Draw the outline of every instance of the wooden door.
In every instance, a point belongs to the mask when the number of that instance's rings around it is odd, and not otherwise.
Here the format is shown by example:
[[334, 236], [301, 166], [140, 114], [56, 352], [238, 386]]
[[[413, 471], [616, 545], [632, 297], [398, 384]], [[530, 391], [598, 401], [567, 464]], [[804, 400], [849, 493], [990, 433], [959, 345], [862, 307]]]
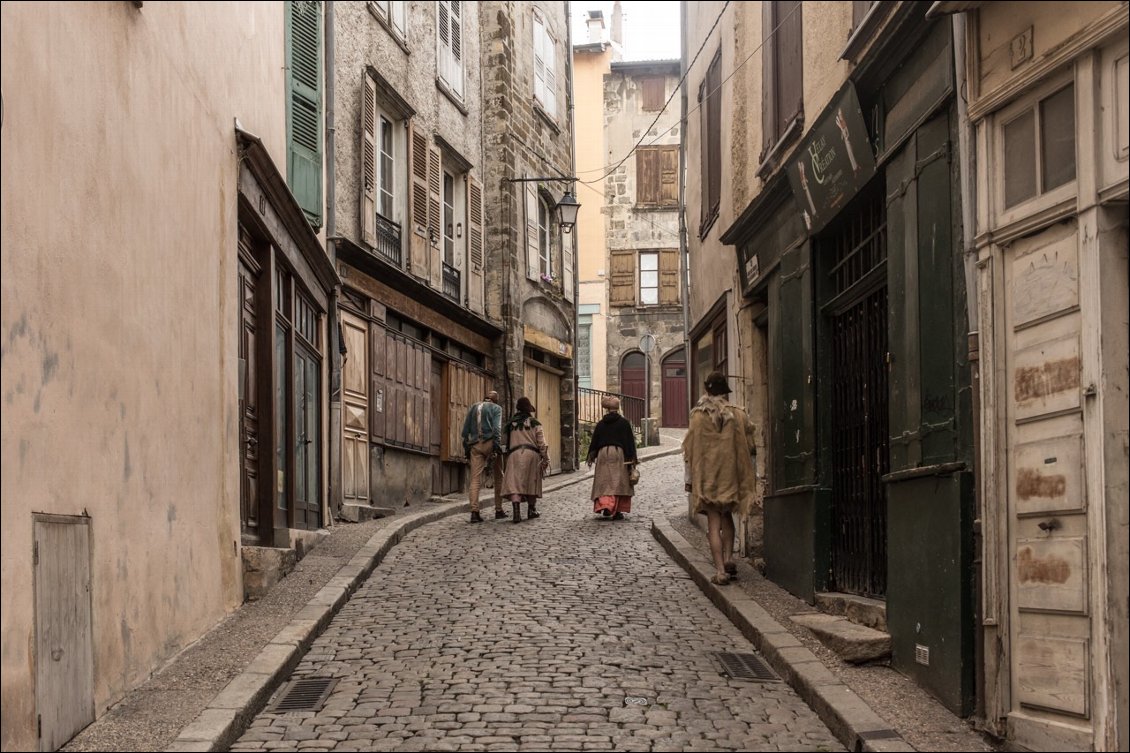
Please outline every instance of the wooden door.
[[260, 528], [259, 469], [259, 407], [257, 370], [256, 273], [242, 260], [239, 264], [239, 297], [240, 303], [239, 368], [240, 463], [241, 469], [240, 492], [241, 530], [251, 543], [259, 544], [262, 540], [262, 532]]
[[662, 385], [662, 416], [663, 426], [669, 428], [684, 428], [688, 425], [687, 377], [685, 351], [681, 349], [669, 355], [663, 362], [662, 367], [663, 380]]
[[[646, 402], [647, 398], [647, 361], [643, 353], [634, 352], [625, 357], [621, 365], [621, 391], [623, 395], [640, 398]], [[648, 407], [644, 415], [651, 415]]]
[[[343, 497], [346, 504], [368, 505], [370, 500], [368, 435], [369, 427], [369, 363], [368, 323], [363, 319], [348, 312], [342, 311], [342, 333], [347, 353], [342, 369], [342, 418], [343, 436], [342, 451]], [[373, 336], [384, 337], [384, 331], [378, 330]]]
[[294, 364], [295, 406], [295, 528], [316, 529], [321, 524], [320, 462], [320, 432], [321, 428], [320, 395], [320, 360], [304, 348], [296, 348]]
[[1090, 508], [1103, 500], [1089, 499], [1083, 394], [1079, 284], [1079, 232], [1074, 222], [1061, 224], [1012, 244], [1004, 253], [1004, 301], [999, 316], [1007, 366], [1005, 379], [1008, 513], [1007, 517], [1009, 630], [1008, 635], [1011, 684], [1010, 732], [1030, 748], [1047, 750], [1090, 749], [1095, 687], [1104, 672], [1096, 658], [1091, 621], [1095, 595], [1103, 593], [1093, 581], [1089, 550], [1095, 546]]
[[68, 516], [36, 515], [34, 519], [33, 550], [35, 616], [36, 706], [40, 731], [39, 751], [55, 751], [94, 720], [91, 578], [90, 573], [90, 533], [89, 518]]
[[547, 444], [550, 461], [550, 473], [561, 473], [562, 448], [561, 443], [561, 405], [560, 376], [546, 369], [541, 369], [528, 362], [525, 369], [525, 394], [533, 403], [537, 411], [537, 418], [542, 424], [544, 437]]

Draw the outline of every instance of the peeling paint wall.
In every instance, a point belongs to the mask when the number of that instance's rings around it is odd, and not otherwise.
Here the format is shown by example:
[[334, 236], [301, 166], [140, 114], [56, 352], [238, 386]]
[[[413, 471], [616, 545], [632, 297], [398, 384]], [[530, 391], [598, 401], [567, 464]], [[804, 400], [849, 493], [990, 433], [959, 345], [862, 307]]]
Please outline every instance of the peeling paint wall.
[[2, 9], [3, 150], [0, 297], [4, 429], [2, 439], [2, 748], [35, 749], [32, 512], [91, 516], [95, 713], [99, 713], [241, 603], [237, 425], [237, 165], [234, 119], [261, 138], [285, 174], [284, 20], [282, 3], [145, 3], [4, 3]]

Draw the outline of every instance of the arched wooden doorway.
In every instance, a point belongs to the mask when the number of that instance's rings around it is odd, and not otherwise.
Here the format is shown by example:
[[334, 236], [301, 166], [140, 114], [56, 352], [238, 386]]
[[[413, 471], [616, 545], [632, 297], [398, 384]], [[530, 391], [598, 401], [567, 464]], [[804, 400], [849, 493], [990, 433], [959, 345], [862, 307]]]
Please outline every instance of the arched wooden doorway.
[[645, 355], [638, 351], [633, 351], [623, 358], [621, 365], [620, 390], [623, 395], [640, 398], [646, 402], [647, 396], [647, 365]]
[[666, 356], [662, 362], [662, 426], [669, 428], [683, 428], [688, 426], [687, 381], [687, 367], [685, 349], [680, 348]]

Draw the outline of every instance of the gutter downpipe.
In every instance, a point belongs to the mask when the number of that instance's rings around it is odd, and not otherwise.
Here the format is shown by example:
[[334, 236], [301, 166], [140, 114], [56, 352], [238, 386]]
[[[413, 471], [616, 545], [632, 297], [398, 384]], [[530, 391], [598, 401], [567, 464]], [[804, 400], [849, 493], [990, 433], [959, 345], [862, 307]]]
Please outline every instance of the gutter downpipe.
[[680, 5], [680, 71], [683, 82], [680, 88], [680, 119], [679, 182], [679, 239], [680, 279], [682, 307], [684, 352], [686, 361], [687, 385], [687, 402], [686, 407], [689, 415], [694, 403], [695, 386], [691, 381], [692, 354], [689, 339], [689, 296], [690, 290], [686, 214], [686, 149], [687, 117], [688, 113], [686, 39], [687, 4], [684, 0]]
[[[333, 0], [325, 2], [325, 42], [323, 48], [324, 60], [325, 98], [326, 249], [331, 262], [336, 270], [336, 183], [335, 160], [335, 20]], [[341, 372], [342, 366], [338, 304], [340, 285], [335, 287], [329, 301], [330, 391], [329, 481], [328, 493], [330, 510], [339, 514], [343, 503], [341, 469]]]
[[[580, 469], [578, 425], [577, 417], [579, 402], [577, 371], [577, 339], [579, 332], [579, 252], [577, 240], [578, 231], [575, 226], [569, 234], [572, 248], [574, 268], [572, 297], [574, 310], [573, 329], [573, 339], [574, 351], [572, 360], [573, 406], [572, 434], [573, 456], [573, 470]], [[576, 177], [575, 101], [573, 83], [573, 50], [571, 28], [571, 3], [565, 0], [564, 4], [566, 17], [566, 35], [567, 107], [569, 114], [569, 123], [572, 142], [570, 146], [570, 174]], [[569, 184], [572, 192], [576, 185]]]
[[966, 64], [966, 37], [967, 21], [964, 13], [954, 13], [952, 19], [955, 78], [957, 89], [958, 138], [962, 225], [963, 259], [966, 298], [968, 363], [970, 370], [973, 452], [972, 462], [975, 486], [974, 515], [972, 530], [974, 641], [974, 717], [983, 721], [985, 714], [985, 636], [982, 580], [984, 563], [984, 544], [982, 528], [986, 513], [984, 495], [980, 486], [981, 472], [981, 422], [979, 339], [979, 300], [977, 283], [975, 233], [976, 204], [975, 155], [971, 152], [972, 130], [968, 117]]

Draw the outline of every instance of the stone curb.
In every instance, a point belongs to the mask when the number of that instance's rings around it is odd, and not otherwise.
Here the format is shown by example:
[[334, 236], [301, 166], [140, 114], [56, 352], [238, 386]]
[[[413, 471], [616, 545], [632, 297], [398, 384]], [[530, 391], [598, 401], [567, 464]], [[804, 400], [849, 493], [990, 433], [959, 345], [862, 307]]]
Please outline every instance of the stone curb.
[[[468, 500], [439, 498], [432, 508], [413, 513], [375, 534], [260, 652], [252, 662], [223, 689], [193, 721], [182, 729], [174, 742], [164, 750], [171, 752], [208, 751], [225, 750], [241, 736], [280, 684], [289, 675], [312, 644], [328, 625], [334, 616], [395, 545], [415, 529], [453, 514], [470, 511]], [[545, 486], [542, 492], [551, 492], [578, 484], [593, 477], [591, 471], [578, 477]], [[681, 452], [681, 447], [641, 456], [641, 463]]]
[[751, 597], [734, 586], [720, 587], [710, 582], [714, 569], [712, 562], [692, 547], [688, 541], [672, 527], [668, 519], [654, 519], [652, 526], [653, 535], [719, 609], [723, 612], [813, 710], [849, 751], [895, 752], [916, 750], [885, 721]]

